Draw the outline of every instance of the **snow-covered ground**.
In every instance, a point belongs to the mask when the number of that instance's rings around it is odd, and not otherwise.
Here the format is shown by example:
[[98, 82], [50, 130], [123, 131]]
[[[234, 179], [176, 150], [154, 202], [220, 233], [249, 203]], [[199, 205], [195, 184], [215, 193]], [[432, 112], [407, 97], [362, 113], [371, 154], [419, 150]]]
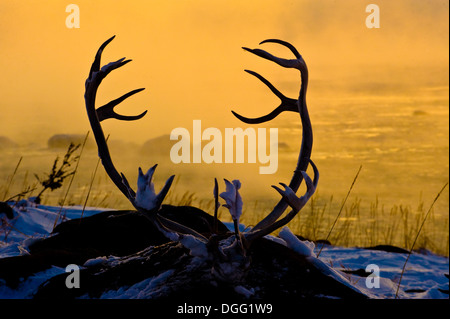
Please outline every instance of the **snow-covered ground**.
[[[320, 261], [331, 267], [348, 280], [353, 285], [375, 298], [395, 298], [398, 282], [407, 254], [355, 248], [350, 248], [331, 246], [325, 246], [319, 256]], [[0, 258], [27, 254], [27, 246], [35, 239], [49, 236], [58, 217], [63, 215], [68, 219], [79, 218], [82, 213], [85, 218], [107, 209], [87, 207], [83, 210], [82, 206], [59, 207], [40, 205], [33, 205], [25, 201], [22, 206], [14, 208], [14, 219], [8, 220], [0, 213], [0, 217], [3, 220], [0, 233]], [[418, 299], [448, 299], [449, 279], [445, 275], [449, 273], [449, 258], [429, 253], [413, 253], [408, 262], [401, 283], [399, 298]], [[25, 279], [15, 290], [5, 286], [0, 279], [0, 299], [11, 298], [30, 298], [32, 293], [39, 285], [55, 275], [64, 273], [65, 269], [57, 267], [52, 268]], [[161, 278], [148, 278], [147, 282], [139, 283], [123, 291], [111, 292], [103, 297], [107, 298], [138, 298], [143, 290], [148, 290], [154, 280], [163, 280], [164, 273]], [[366, 273], [366, 268], [370, 277], [355, 275], [344, 272], [350, 270], [360, 270], [359, 274]], [[320, 245], [314, 249], [315, 254], [319, 252]], [[104, 258], [114, 258], [109, 255]], [[380, 277], [374, 277], [377, 273]]]

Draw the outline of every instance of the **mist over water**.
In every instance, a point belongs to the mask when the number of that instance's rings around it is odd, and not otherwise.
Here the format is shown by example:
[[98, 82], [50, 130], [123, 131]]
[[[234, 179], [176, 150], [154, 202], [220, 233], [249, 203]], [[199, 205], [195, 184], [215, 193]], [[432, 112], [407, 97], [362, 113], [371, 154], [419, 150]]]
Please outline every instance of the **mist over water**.
[[[418, 92], [398, 91], [395, 96], [359, 92], [356, 96], [349, 91], [344, 98], [335, 99], [333, 94], [314, 97], [314, 89], [312, 84], [309, 107], [314, 133], [314, 143], [312, 157], [320, 171], [319, 195], [325, 198], [332, 195], [339, 199], [344, 197], [360, 165], [363, 167], [352, 196], [362, 198], [368, 204], [378, 199], [387, 206], [403, 204], [414, 206], [422, 200], [429, 204], [440, 188], [448, 179], [448, 96], [442, 87], [428, 87]], [[252, 164], [173, 164], [169, 155], [171, 145], [176, 144], [166, 135], [157, 141], [146, 144], [132, 143], [111, 138], [112, 157], [119, 171], [123, 171], [133, 184], [136, 180], [138, 165], [145, 170], [155, 164], [159, 164], [155, 177], [160, 186], [171, 173], [177, 176], [174, 191], [181, 195], [186, 192], [193, 192], [198, 199], [212, 199], [213, 178], [241, 179], [243, 197], [250, 206], [252, 202], [277, 202], [278, 194], [269, 186], [281, 182], [289, 182], [296, 164], [301, 140], [301, 125], [297, 114], [288, 113], [271, 122], [271, 126], [279, 128], [279, 157], [278, 171], [272, 175], [259, 175], [260, 163]], [[24, 157], [15, 180], [16, 188], [27, 171], [29, 183], [33, 180], [33, 173], [40, 174], [49, 170], [56, 155], [63, 156], [65, 149], [48, 149], [43, 140], [41, 145], [6, 149], [0, 153], [0, 176], [4, 181], [11, 174], [20, 156]], [[75, 181], [81, 187], [88, 185], [96, 162], [96, 145], [91, 140], [82, 157]], [[101, 165], [96, 183], [109, 185], [112, 197], [121, 195], [104, 174]], [[446, 215], [448, 208], [448, 193], [444, 193], [438, 203], [438, 214]], [[104, 189], [98, 185], [100, 193]], [[128, 205], [125, 199], [123, 207]], [[208, 141], [203, 141], [203, 147]]]
[[149, 138], [169, 133], [175, 127], [189, 127], [194, 119], [201, 119], [207, 126], [222, 128], [242, 125], [231, 115], [230, 108], [250, 116], [270, 109], [278, 102], [260, 82], [242, 70], [247, 69], [257, 71], [278, 87], [286, 83], [286, 95], [296, 97], [298, 93], [297, 71], [284, 69], [241, 50], [242, 46], [265, 49], [274, 54], [288, 58], [293, 56], [287, 49], [274, 44], [257, 45], [266, 38], [278, 38], [294, 43], [307, 62], [310, 72], [309, 104], [322, 112], [321, 103], [314, 103], [313, 99], [332, 92], [338, 100], [346, 91], [353, 95], [365, 93], [361, 86], [383, 95], [395, 95], [397, 88], [419, 90], [429, 85], [448, 87], [448, 1], [379, 1], [381, 29], [368, 29], [365, 24], [366, 16], [365, 5], [358, 0], [336, 1], [245, 1], [217, 1], [189, 0], [175, 4], [165, 1], [116, 1], [113, 7], [106, 1], [79, 1], [81, 26], [78, 30], [68, 29], [64, 23], [67, 16], [63, 6], [5, 0], [0, 5], [0, 32], [2, 77], [0, 83], [2, 95], [0, 124], [1, 134], [21, 144], [41, 143], [56, 133], [85, 134], [89, 127], [84, 108], [84, 82], [98, 46], [113, 34], [118, 35], [104, 52], [103, 62], [109, 62], [125, 56], [134, 60], [123, 68], [114, 72], [103, 82], [98, 95], [99, 106], [139, 86], [147, 88], [118, 108], [125, 114], [138, 114], [147, 109], [149, 113], [145, 118], [132, 124], [114, 121], [104, 123], [106, 131], [127, 141], [143, 143]]
[[[374, 216], [369, 216], [371, 205], [378, 203], [387, 213], [395, 206], [407, 207], [414, 213], [421, 204], [427, 210], [440, 189], [448, 180], [449, 129], [448, 116], [448, 89], [440, 86], [426, 88], [414, 93], [407, 90], [397, 91], [395, 95], [379, 95], [371, 91], [347, 92], [344, 98], [335, 99], [333, 94], [314, 97], [314, 85], [312, 85], [309, 105], [314, 134], [314, 143], [312, 157], [320, 171], [320, 179], [316, 197], [318, 206], [326, 206], [330, 197], [334, 198], [334, 203], [325, 219], [335, 218], [341, 204], [360, 165], [362, 169], [348, 202], [346, 209], [356, 202], [360, 202], [360, 215], [354, 218], [353, 223], [366, 223]], [[110, 142], [112, 157], [118, 170], [124, 172], [134, 188], [136, 184], [137, 169], [140, 165], [144, 170], [158, 163], [155, 178], [156, 190], [160, 189], [170, 175], [175, 174], [176, 178], [166, 203], [178, 204], [190, 198], [192, 204], [212, 213], [213, 188], [214, 178], [218, 179], [221, 192], [225, 189], [223, 179], [240, 179], [242, 183], [241, 193], [244, 201], [244, 221], [253, 221], [252, 216], [264, 216], [280, 200], [278, 193], [269, 186], [281, 182], [288, 183], [295, 167], [301, 140], [301, 125], [297, 114], [289, 113], [281, 116], [270, 125], [279, 129], [278, 171], [272, 175], [259, 175], [259, 164], [172, 164], [169, 154], [170, 148], [176, 141], [170, 141], [168, 135], [144, 144], [127, 142], [112, 138]], [[41, 145], [4, 149], [0, 154], [0, 179], [5, 186], [19, 158], [23, 159], [9, 191], [10, 195], [20, 192], [24, 186], [36, 183], [35, 173], [41, 176], [49, 171], [56, 156], [63, 157], [65, 149], [49, 149], [43, 140]], [[100, 164], [87, 205], [118, 209], [133, 209], [123, 195], [117, 190]], [[66, 204], [84, 205], [93, 173], [98, 160], [95, 144], [92, 140], [81, 158], [79, 167]], [[435, 205], [428, 227], [442, 233], [444, 242], [447, 237], [449, 202], [449, 192], [445, 191]], [[67, 192], [67, 182], [62, 189], [45, 195], [44, 203], [57, 205]], [[395, 222], [393, 218], [381, 221], [387, 225]], [[227, 219], [227, 213], [221, 208], [221, 218]], [[297, 195], [305, 191], [303, 185]], [[390, 216], [399, 219], [400, 215]]]

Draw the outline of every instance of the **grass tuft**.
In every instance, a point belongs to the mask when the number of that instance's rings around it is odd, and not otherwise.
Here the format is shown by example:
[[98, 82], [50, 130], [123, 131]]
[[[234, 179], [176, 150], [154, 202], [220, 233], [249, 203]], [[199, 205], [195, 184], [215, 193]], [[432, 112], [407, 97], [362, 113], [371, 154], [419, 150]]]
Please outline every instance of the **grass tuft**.
[[431, 211], [434, 205], [444, 190], [448, 185], [448, 181], [438, 193], [424, 217], [422, 223], [421, 223], [414, 240], [411, 246], [411, 248], [405, 261], [399, 280], [397, 287], [395, 298], [396, 299], [398, 298], [398, 294], [402, 279], [404, 273], [406, 268], [407, 262], [408, 262], [413, 250], [419, 236]]

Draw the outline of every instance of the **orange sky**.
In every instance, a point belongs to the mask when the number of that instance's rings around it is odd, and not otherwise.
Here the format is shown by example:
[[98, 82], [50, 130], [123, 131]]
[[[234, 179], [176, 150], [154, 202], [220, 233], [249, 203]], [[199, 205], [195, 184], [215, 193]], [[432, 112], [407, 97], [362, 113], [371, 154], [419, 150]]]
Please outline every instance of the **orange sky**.
[[[125, 56], [134, 59], [132, 63], [110, 75], [102, 84], [98, 97], [99, 105], [135, 88], [146, 87], [145, 91], [128, 100], [118, 109], [124, 114], [137, 114], [148, 108], [149, 112], [144, 119], [132, 123], [109, 121], [103, 127], [115, 138], [143, 142], [150, 137], [168, 133], [177, 126], [191, 128], [193, 119], [202, 119], [202, 125], [221, 128], [243, 126], [230, 113], [231, 108], [249, 116], [262, 114], [260, 109], [269, 110], [279, 102], [257, 81], [242, 70], [250, 69], [262, 74], [293, 98], [298, 94], [298, 76], [295, 71], [282, 69], [241, 50], [241, 46], [255, 47], [265, 38], [279, 38], [294, 43], [309, 65], [311, 83], [319, 83], [323, 86], [311, 84], [308, 99], [328, 93], [313, 89], [329, 86], [344, 86], [351, 82], [406, 81], [411, 87], [425, 85], [442, 85], [448, 87], [448, 23], [449, 5], [447, 0], [374, 1], [381, 10], [381, 29], [368, 29], [365, 25], [367, 2], [358, 0], [334, 1], [299, 0], [291, 1], [270, 0], [256, 1], [201, 1], [197, 0], [167, 1], [78, 0], [74, 2], [79, 6], [81, 27], [69, 30], [65, 25], [67, 1], [33, 1], [1, 0], [0, 5], [0, 87], [1, 97], [0, 134], [21, 143], [44, 143], [54, 133], [85, 133], [89, 128], [84, 106], [84, 81], [98, 46], [113, 34], [118, 35], [104, 53], [103, 63]], [[290, 57], [289, 52], [267, 43], [264, 48], [274, 53]], [[422, 76], [428, 67], [438, 72]], [[397, 74], [399, 67], [413, 73]]]

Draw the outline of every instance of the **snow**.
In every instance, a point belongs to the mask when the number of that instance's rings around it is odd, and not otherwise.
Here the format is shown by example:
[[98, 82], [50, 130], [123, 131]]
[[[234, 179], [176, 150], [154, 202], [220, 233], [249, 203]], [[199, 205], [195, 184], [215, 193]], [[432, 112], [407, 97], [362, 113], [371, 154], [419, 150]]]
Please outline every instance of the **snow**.
[[240, 216], [242, 215], [243, 202], [238, 190], [239, 190], [241, 186], [241, 182], [238, 180], [234, 180], [230, 182], [226, 179], [224, 179], [226, 186], [226, 191], [221, 193], [220, 196], [222, 198], [226, 201], [224, 207], [228, 208], [233, 220], [239, 223]]
[[65, 269], [58, 267], [54, 266], [44, 271], [39, 272], [27, 278], [26, 280], [22, 281], [16, 289], [13, 289], [4, 284], [0, 278], [0, 299], [27, 299], [32, 298], [33, 294], [39, 286], [50, 278], [61, 274], [65, 272]]
[[[155, 165], [149, 169], [146, 174], [143, 174], [142, 170], [139, 166], [138, 172], [137, 189], [136, 196], [134, 200], [134, 205], [149, 211], [155, 208], [161, 204], [169, 189], [172, 183], [174, 176], [169, 177], [162, 189], [157, 195], [155, 192], [155, 187], [153, 181], [153, 176], [156, 169], [157, 165]], [[128, 183], [126, 181], [126, 186]]]
[[[319, 258], [314, 257], [318, 254], [321, 244], [314, 248], [310, 243], [298, 240], [293, 233], [287, 227], [280, 232], [280, 237], [267, 236], [267, 238], [289, 247], [298, 253], [306, 256], [313, 263], [330, 276], [365, 293], [374, 298], [389, 299], [395, 298], [398, 283], [407, 254], [364, 249], [355, 247], [341, 247], [325, 245], [320, 254]], [[27, 254], [27, 247], [32, 241], [49, 236], [59, 215], [65, 215], [66, 219], [70, 219], [90, 216], [109, 209], [86, 207], [84, 211], [82, 206], [61, 207], [38, 205], [27, 202], [20, 208], [15, 206], [13, 220], [7, 220], [2, 214], [0, 217], [8, 223], [2, 226], [0, 234], [0, 258]], [[413, 253], [409, 259], [401, 283], [399, 298], [416, 299], [448, 299], [449, 295], [441, 291], [449, 290], [449, 279], [444, 275], [449, 273], [449, 258], [429, 253]], [[144, 297], [157, 298], [164, 286], [164, 282], [174, 271], [169, 270], [160, 274], [129, 287], [123, 287], [116, 291], [109, 291], [104, 293], [101, 298], [139, 298]], [[37, 273], [22, 281], [16, 289], [8, 288], [0, 279], [0, 298], [31, 298], [32, 294], [41, 283], [58, 274], [64, 273], [64, 268], [53, 267], [45, 271]], [[185, 236], [183, 244], [189, 246], [193, 254], [201, 256], [205, 255], [204, 243], [198, 243], [196, 238]], [[375, 277], [361, 277], [355, 274], [346, 274], [344, 270], [361, 270], [371, 275], [370, 265], [375, 265], [379, 270], [378, 284], [374, 286]], [[108, 256], [88, 260], [83, 266], [85, 267], [106, 262], [114, 262], [116, 257]], [[244, 295], [251, 295], [251, 290], [235, 287]], [[234, 224], [228, 223], [231, 230]], [[239, 224], [240, 229], [246, 227]]]
[[[62, 215], [67, 220], [83, 217], [87, 217], [99, 213], [108, 209], [87, 207], [83, 210], [83, 206], [53, 206], [37, 205], [30, 201], [24, 200], [20, 202], [20, 206], [13, 207], [14, 214], [14, 218], [10, 220], [2, 219], [8, 224], [4, 225], [0, 224], [0, 258], [19, 255], [26, 253], [28, 245], [35, 240], [49, 236], [53, 229], [56, 221], [56, 225], [62, 222]], [[4, 215], [0, 214], [1, 219]]]
[[349, 280], [345, 278], [343, 274], [329, 265], [328, 265], [323, 261], [315, 257], [311, 256], [307, 258], [310, 263], [312, 264], [324, 274], [331, 277], [335, 280], [354, 290], [365, 293], [365, 294], [370, 296], [373, 297], [371, 293], [365, 292], [364, 292], [365, 288], [366, 287], [360, 287], [363, 289], [360, 289]]
[[235, 292], [236, 292], [246, 297], [246, 298], [250, 298], [254, 293], [254, 289], [252, 287], [250, 290], [240, 285], [239, 285], [234, 288]]
[[285, 241], [287, 246], [288, 247], [293, 250], [299, 254], [303, 256], [312, 256], [314, 253], [315, 244], [312, 242], [299, 240], [298, 237], [293, 234], [289, 228], [285, 226], [282, 229], [279, 233], [279, 237]]
[[[381, 251], [353, 248], [348, 248], [329, 246], [325, 246], [320, 255], [320, 259], [337, 270], [354, 269], [365, 269], [368, 265], [373, 264], [378, 266], [380, 270], [380, 287], [370, 289], [366, 288], [366, 278], [361, 278], [355, 275], [343, 275], [346, 277], [359, 288], [363, 288], [372, 295], [378, 298], [394, 298], [396, 293], [398, 283], [407, 254], [393, 253]], [[437, 289], [449, 290], [449, 281], [444, 274], [449, 274], [449, 258], [430, 253], [426, 254], [413, 253], [408, 262], [401, 283], [401, 288], [399, 292], [399, 298], [418, 299], [432, 299], [441, 298], [448, 299], [448, 295], [441, 292]], [[424, 290], [424, 292], [406, 293], [405, 291], [416, 289]]]
[[149, 210], [153, 209], [156, 205], [157, 199], [153, 182], [153, 177], [156, 167], [155, 165], [149, 169], [145, 175], [143, 173], [141, 168], [139, 166], [138, 172], [137, 189], [135, 202], [137, 206]]
[[182, 245], [186, 248], [190, 250], [190, 255], [198, 257], [202, 257], [206, 259], [209, 259], [210, 255], [207, 248], [206, 244], [207, 243], [202, 241], [202, 240], [191, 235], [185, 234], [187, 235], [182, 235], [179, 240]]
[[83, 265], [83, 267], [89, 267], [101, 265], [105, 264], [114, 265], [115, 261], [119, 262], [121, 258], [114, 256], [105, 257], [107, 256], [102, 256], [100, 257], [99, 257], [87, 260]]
[[[241, 233], [249, 231], [249, 230], [246, 225], [245, 225], [241, 223], [238, 224], [239, 232]], [[224, 225], [232, 232], [234, 232], [234, 223], [232, 222], [223, 222]]]
[[148, 299], [157, 298], [161, 293], [164, 288], [164, 283], [168, 277], [173, 274], [174, 270], [169, 270], [162, 273], [157, 276], [149, 278], [133, 285], [129, 287], [122, 287], [115, 291], [111, 290], [106, 292], [101, 295], [100, 299], [140, 299], [144, 298]]

